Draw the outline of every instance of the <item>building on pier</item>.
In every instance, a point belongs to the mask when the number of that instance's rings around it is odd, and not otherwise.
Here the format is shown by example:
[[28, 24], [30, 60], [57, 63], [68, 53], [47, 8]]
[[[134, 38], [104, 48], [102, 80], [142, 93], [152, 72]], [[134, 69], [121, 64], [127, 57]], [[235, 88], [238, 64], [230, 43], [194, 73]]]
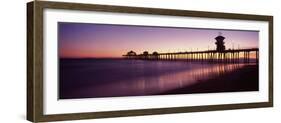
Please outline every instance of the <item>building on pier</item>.
[[225, 37], [221, 36], [221, 32], [218, 37], [217, 35], [216, 39], [215, 37], [216, 43], [215, 41], [216, 47], [216, 51], [220, 52], [224, 52], [225, 50], [225, 42], [224, 41]]
[[132, 59], [133, 58], [137, 58], [137, 53], [131, 50], [132, 51], [127, 52], [126, 56], [128, 57], [126, 58]]

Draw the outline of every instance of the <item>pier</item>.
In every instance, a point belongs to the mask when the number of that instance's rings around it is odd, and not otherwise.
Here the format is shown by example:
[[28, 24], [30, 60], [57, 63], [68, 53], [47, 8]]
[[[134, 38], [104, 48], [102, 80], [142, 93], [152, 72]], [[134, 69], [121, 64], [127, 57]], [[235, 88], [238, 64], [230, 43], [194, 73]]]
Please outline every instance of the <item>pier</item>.
[[148, 52], [143, 52], [145, 53], [137, 55], [135, 54], [129, 54], [123, 55], [125, 58], [130, 59], [152, 60], [165, 60], [178, 61], [197, 62], [213, 62], [232, 63], [237, 63], [241, 62], [246, 63], [250, 63], [250, 54], [254, 55], [255, 57], [253, 61], [251, 62], [255, 62], [258, 63], [258, 57], [259, 52], [258, 48], [252, 48], [250, 49], [232, 49], [226, 50], [222, 52], [218, 52], [217, 50], [197, 51], [191, 52], [183, 52], [165, 53], [161, 53], [153, 52], [152, 54], [148, 54]]
[[223, 63], [241, 63], [239, 62], [248, 63], [253, 62], [258, 63], [259, 57], [259, 48], [235, 49], [234, 48], [226, 50], [224, 41], [225, 37], [221, 36], [221, 32], [215, 39], [216, 40], [215, 45], [216, 43], [216, 50], [196, 51], [173, 52], [161, 53], [156, 52], [156, 51], [150, 54], [149, 55], [148, 51], [144, 51], [142, 54], [138, 54], [133, 51], [128, 52], [128, 53], [122, 56], [126, 58], [127, 59], [132, 59], [151, 60], [164, 60], [177, 61], [198, 62], [202, 62]]

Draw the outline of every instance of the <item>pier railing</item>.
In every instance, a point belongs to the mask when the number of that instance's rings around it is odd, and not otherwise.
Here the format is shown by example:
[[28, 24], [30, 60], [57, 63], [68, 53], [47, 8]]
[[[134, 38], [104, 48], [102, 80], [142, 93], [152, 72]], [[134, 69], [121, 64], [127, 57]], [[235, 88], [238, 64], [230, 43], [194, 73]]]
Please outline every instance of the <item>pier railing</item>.
[[152, 60], [176, 60], [192, 62], [194, 61], [197, 62], [214, 62], [233, 63], [237, 63], [242, 62], [247, 63], [254, 62], [258, 63], [259, 55], [259, 49], [257, 48], [253, 48], [249, 49], [231, 49], [220, 52], [219, 52], [215, 50], [199, 51], [185, 52], [162, 53], [158, 53], [154, 52], [153, 54], [149, 54], [129, 55], [122, 55], [126, 58], [129, 59], [133, 59]]

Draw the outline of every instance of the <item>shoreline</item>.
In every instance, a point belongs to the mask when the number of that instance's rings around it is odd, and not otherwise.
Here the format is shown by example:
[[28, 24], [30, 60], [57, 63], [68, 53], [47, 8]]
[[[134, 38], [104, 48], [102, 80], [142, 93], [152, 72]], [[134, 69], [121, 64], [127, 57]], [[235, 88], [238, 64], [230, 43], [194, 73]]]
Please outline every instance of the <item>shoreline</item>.
[[206, 80], [200, 81], [202, 80], [198, 80], [199, 82], [193, 85], [177, 89], [172, 90], [158, 94], [159, 95], [181, 94], [186, 94], [205, 93], [210, 93], [227, 92], [256, 91], [260, 90], [259, 89], [258, 78], [258, 65], [248, 65], [231, 73], [227, 73], [218, 77]]

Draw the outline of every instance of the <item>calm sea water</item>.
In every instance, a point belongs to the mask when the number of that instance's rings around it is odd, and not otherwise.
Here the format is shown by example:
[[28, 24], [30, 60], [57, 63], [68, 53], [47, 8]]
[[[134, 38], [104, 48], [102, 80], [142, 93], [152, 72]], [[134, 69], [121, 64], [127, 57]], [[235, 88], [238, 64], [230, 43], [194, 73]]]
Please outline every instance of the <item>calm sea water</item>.
[[211, 64], [191, 63], [180, 61], [154, 61], [136, 60], [114, 59], [61, 59], [59, 69], [59, 94], [61, 99], [80, 98], [108, 97], [125, 96], [139, 96], [160, 94], [168, 91], [193, 85], [208, 79], [217, 77], [244, 67], [246, 64]]

